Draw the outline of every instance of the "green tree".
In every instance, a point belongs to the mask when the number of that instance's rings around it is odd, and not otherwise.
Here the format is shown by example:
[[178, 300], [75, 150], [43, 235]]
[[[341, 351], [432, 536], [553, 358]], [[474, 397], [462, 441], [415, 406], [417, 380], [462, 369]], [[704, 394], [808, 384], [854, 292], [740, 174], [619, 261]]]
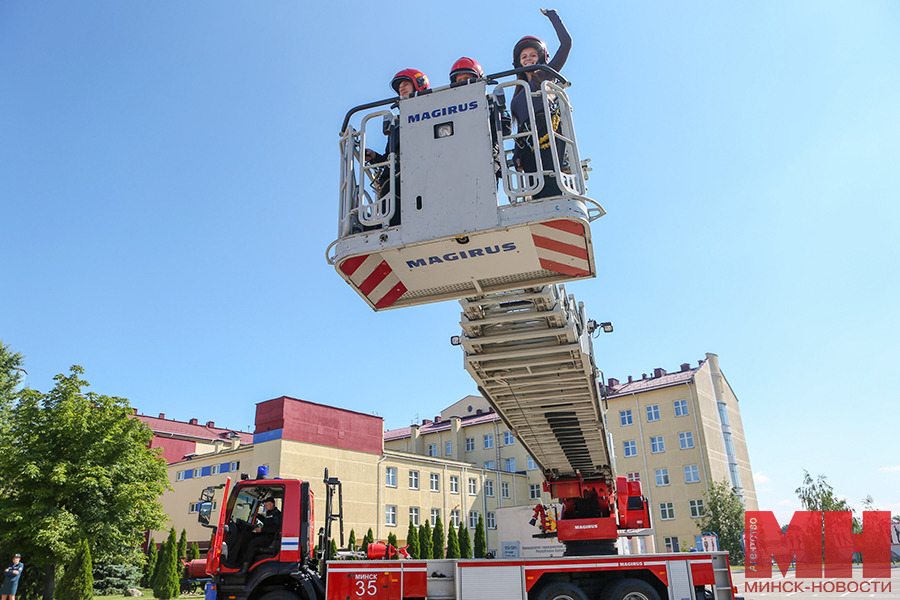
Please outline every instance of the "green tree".
[[19, 353], [13, 352], [9, 346], [5, 344], [0, 339], [0, 428], [4, 422], [9, 411], [12, 407], [14, 403], [16, 395], [15, 389], [21, 383], [24, 372], [23, 365], [24, 357]]
[[168, 538], [161, 548], [158, 559], [159, 565], [157, 571], [157, 575], [153, 583], [153, 593], [155, 597], [160, 600], [166, 600], [177, 597], [180, 591], [180, 573], [177, 562], [177, 544], [174, 526], [170, 531]]
[[45, 600], [52, 598], [58, 564], [69, 564], [81, 539], [91, 539], [93, 558], [104, 563], [128, 563], [137, 560], [142, 531], [161, 528], [165, 518], [159, 499], [169, 486], [165, 463], [157, 449], [151, 449], [152, 433], [141, 421], [130, 417], [134, 413], [127, 400], [83, 391], [90, 384], [79, 378], [84, 369], [73, 365], [69, 375], [56, 375], [54, 389], [46, 394], [28, 388], [15, 393], [16, 405], [3, 414], [6, 420], [0, 431], [0, 480], [4, 483], [0, 497], [0, 546], [14, 545], [24, 555], [28, 556], [36, 577], [43, 572]]
[[201, 558], [201, 554], [198, 543], [196, 541], [190, 545], [190, 549], [188, 553], [188, 561], [196, 560]]
[[177, 546], [177, 556], [179, 559], [187, 557], [187, 553], [188, 545], [187, 538], [186, 529], [183, 529], [179, 538]]
[[337, 556], [338, 549], [336, 541], [333, 537], [330, 542], [330, 546], [328, 560], [335, 560]]
[[419, 535], [419, 541], [421, 558], [425, 559], [429, 559], [433, 558], [433, 539], [430, 524], [427, 518], [424, 523], [420, 528]]
[[459, 539], [456, 529], [455, 531], [452, 522], [448, 525], [447, 546], [446, 558], [451, 559], [456, 559], [460, 558], [460, 550]]
[[96, 564], [93, 570], [93, 595], [123, 595], [127, 589], [138, 587], [138, 583], [142, 573], [138, 566], [131, 564]]
[[[387, 543], [396, 549], [398, 546], [398, 541], [396, 536], [393, 532], [388, 535]], [[395, 554], [392, 558], [394, 559], [398, 559], [398, 555]]]
[[351, 529], [349, 534], [348, 543], [348, 549], [352, 551], [357, 550], [357, 543], [354, 529]]
[[470, 536], [467, 528], [464, 522], [461, 521], [459, 527], [458, 534], [460, 558], [472, 558], [472, 545]]
[[92, 563], [90, 550], [86, 539], [82, 538], [77, 544], [72, 560], [67, 564], [60, 580], [60, 584], [56, 589], [56, 600], [93, 600], [93, 586]]
[[144, 565], [143, 566], [141, 582], [140, 583], [141, 587], [147, 588], [152, 587], [152, 582], [156, 574], [156, 570], [158, 553], [154, 539], [151, 537], [148, 542]]
[[410, 518], [406, 541], [407, 545], [409, 546], [408, 551], [410, 555], [413, 559], [421, 558], [419, 543], [418, 529], [414, 524]]
[[484, 558], [486, 553], [486, 537], [483, 519], [481, 514], [479, 514], [479, 518], [476, 529], [474, 541], [474, 558]]
[[720, 550], [724, 550], [730, 553], [729, 561], [735, 564], [744, 564], [744, 558], [741, 540], [741, 533], [744, 528], [744, 506], [734, 489], [727, 481], [723, 480], [718, 482], [713, 482], [705, 493], [706, 500], [704, 508], [704, 516], [697, 521], [697, 525], [701, 533], [712, 532], [717, 535]]
[[444, 559], [444, 538], [442, 521], [438, 514], [432, 534], [432, 557], [436, 559]]
[[374, 537], [373, 532], [371, 528], [369, 528], [365, 537], [362, 544], [361, 550], [367, 555], [368, 545], [374, 542]]

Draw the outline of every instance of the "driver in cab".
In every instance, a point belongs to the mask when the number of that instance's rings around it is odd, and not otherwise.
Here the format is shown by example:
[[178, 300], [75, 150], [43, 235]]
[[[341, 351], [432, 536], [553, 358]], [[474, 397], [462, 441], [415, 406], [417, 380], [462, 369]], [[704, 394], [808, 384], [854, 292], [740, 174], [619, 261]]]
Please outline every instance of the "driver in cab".
[[282, 512], [276, 507], [274, 498], [269, 497], [264, 502], [265, 514], [262, 520], [262, 525], [257, 525], [252, 531], [252, 536], [243, 549], [241, 556], [242, 566], [238, 574], [246, 573], [249, 569], [254, 556], [261, 548], [265, 548], [272, 544], [282, 527]]

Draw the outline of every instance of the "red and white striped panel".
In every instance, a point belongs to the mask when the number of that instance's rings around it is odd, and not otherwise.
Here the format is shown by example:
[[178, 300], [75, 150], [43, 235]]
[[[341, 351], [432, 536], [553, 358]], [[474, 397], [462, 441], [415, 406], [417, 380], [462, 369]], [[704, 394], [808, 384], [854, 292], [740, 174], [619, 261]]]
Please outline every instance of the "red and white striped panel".
[[556, 220], [531, 226], [532, 235], [542, 269], [548, 270], [575, 277], [590, 276], [590, 262], [583, 224], [567, 220]]
[[340, 268], [362, 295], [366, 296], [370, 302], [380, 309], [389, 307], [407, 291], [407, 289], [385, 261], [377, 254], [352, 257], [342, 262]]

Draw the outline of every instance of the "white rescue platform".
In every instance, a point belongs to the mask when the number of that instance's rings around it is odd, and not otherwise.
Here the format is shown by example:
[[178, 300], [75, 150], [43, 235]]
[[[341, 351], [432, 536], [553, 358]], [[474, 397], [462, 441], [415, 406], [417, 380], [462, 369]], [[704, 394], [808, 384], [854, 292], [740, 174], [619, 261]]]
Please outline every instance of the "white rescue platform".
[[[586, 163], [580, 160], [568, 99], [562, 87], [547, 81], [533, 97], [547, 109], [536, 118], [556, 121], [550, 128], [552, 164], [541, 164], [541, 152], [537, 152], [538, 173], [520, 173], [510, 166], [515, 139], [532, 136], [533, 147], [541, 146], [536, 131], [504, 135], [500, 117], [505, 108], [505, 89], [527, 89], [519, 79], [493, 85], [489, 93], [485, 79], [464, 85], [447, 87], [393, 102], [389, 100], [367, 106], [381, 109], [362, 114], [359, 109], [352, 110], [341, 138], [341, 188], [338, 238], [326, 251], [326, 259], [375, 311], [595, 277], [596, 273], [589, 223], [605, 213], [600, 205], [585, 195]], [[384, 162], [369, 165], [364, 160], [366, 145], [373, 146], [371, 129], [377, 129], [377, 144], [392, 135], [396, 145], [388, 147]], [[540, 197], [545, 183], [554, 178], [562, 195]], [[349, 124], [351, 116], [360, 117], [359, 130]], [[532, 123], [536, 123], [534, 105], [528, 102]], [[379, 190], [379, 182], [394, 182]]]

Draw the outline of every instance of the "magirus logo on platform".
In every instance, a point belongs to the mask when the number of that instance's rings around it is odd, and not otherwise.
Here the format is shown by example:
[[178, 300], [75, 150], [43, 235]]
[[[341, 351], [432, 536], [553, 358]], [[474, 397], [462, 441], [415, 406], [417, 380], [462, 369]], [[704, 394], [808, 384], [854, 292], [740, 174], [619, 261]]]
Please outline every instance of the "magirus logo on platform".
[[[864, 511], [862, 521], [862, 531], [854, 534], [852, 513], [848, 511], [819, 512], [803, 511], [795, 512], [789, 524], [782, 529], [771, 511], [747, 511], [745, 515], [745, 554], [747, 579], [768, 580], [772, 578], [773, 563], [784, 578], [771, 581], [745, 581], [745, 593], [756, 592], [871, 594], [891, 593], [891, 525], [889, 511]], [[794, 563], [794, 578], [787, 578]], [[858, 568], [854, 580], [854, 566]]]

